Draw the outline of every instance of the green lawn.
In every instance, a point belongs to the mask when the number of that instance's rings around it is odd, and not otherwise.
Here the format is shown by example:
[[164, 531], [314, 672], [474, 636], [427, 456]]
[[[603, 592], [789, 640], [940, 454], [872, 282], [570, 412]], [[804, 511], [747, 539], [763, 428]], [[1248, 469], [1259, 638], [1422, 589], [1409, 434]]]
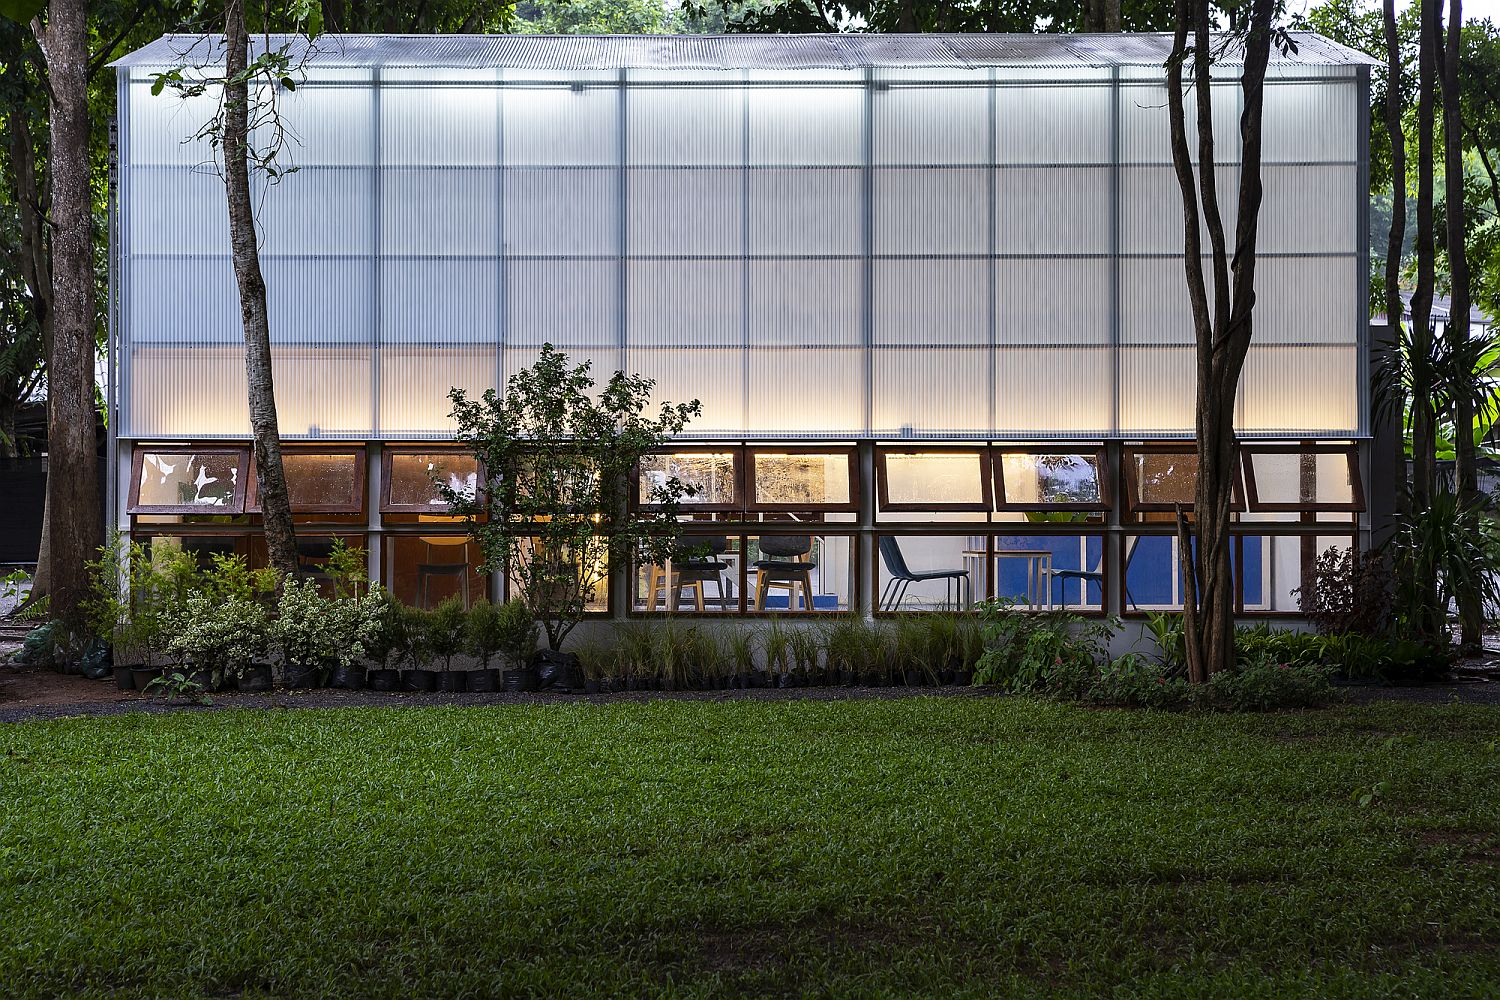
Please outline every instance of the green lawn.
[[[1297, 715], [1238, 717], [1087, 710], [1015, 699], [929, 698], [837, 702], [677, 702], [532, 707], [252, 711], [67, 720], [0, 727], [0, 995], [437, 997], [800, 994], [867, 996], [1494, 996], [1500, 993], [1500, 709], [1385, 705]], [[1350, 792], [1380, 788], [1365, 807]]]

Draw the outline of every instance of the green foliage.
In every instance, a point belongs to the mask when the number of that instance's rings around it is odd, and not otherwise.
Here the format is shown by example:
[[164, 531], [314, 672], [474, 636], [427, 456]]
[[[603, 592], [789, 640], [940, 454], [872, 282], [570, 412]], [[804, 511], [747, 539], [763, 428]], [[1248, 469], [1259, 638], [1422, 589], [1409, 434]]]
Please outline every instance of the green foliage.
[[1118, 620], [1090, 618], [1066, 611], [1024, 612], [1016, 610], [1010, 601], [987, 601], [978, 606], [986, 647], [977, 664], [974, 683], [999, 685], [1017, 693], [1031, 692], [1080, 695], [1090, 679], [1097, 671], [1097, 664], [1107, 660], [1107, 643], [1120, 628]]
[[1445, 645], [1449, 638], [1447, 610], [1461, 595], [1472, 595], [1482, 607], [1493, 607], [1500, 603], [1500, 530], [1482, 503], [1469, 504], [1445, 489], [1431, 497], [1426, 507], [1402, 518], [1388, 546], [1397, 575], [1396, 606], [1399, 626], [1403, 634], [1434, 644]]
[[431, 655], [429, 643], [430, 633], [428, 622], [431, 612], [418, 608], [396, 603], [388, 609], [387, 625], [390, 630], [390, 662], [397, 667], [404, 665], [410, 669], [421, 669], [428, 665]]
[[755, 670], [755, 633], [748, 628], [733, 628], [727, 632], [726, 653], [734, 673], [747, 676]]
[[1240, 712], [1319, 707], [1328, 703], [1334, 696], [1331, 684], [1332, 668], [1317, 663], [1301, 664], [1278, 662], [1270, 658], [1261, 658], [1237, 665], [1235, 669], [1215, 673], [1209, 680], [1207, 693], [1211, 703], [1218, 707]]
[[760, 630], [760, 645], [765, 661], [765, 669], [772, 674], [782, 674], [790, 672], [793, 666], [793, 660], [790, 630], [774, 617], [769, 623]]
[[323, 596], [314, 580], [288, 580], [278, 599], [270, 634], [281, 655], [283, 666], [288, 668], [325, 670], [337, 666], [347, 668], [360, 661], [372, 650], [382, 650], [388, 640], [386, 633], [390, 602], [380, 588], [374, 588], [359, 598]]
[[513, 598], [498, 607], [495, 624], [496, 649], [509, 669], [518, 670], [526, 667], [537, 650], [538, 624], [526, 602]]
[[325, 565], [326, 571], [333, 582], [335, 595], [344, 598], [358, 598], [369, 590], [370, 584], [368, 576], [368, 554], [362, 547], [349, 547], [342, 538], [334, 538]]
[[1390, 628], [1392, 621], [1393, 582], [1388, 559], [1382, 551], [1362, 552], [1355, 546], [1326, 549], [1314, 562], [1310, 589], [1296, 588], [1293, 593], [1298, 594], [1300, 609], [1317, 631], [1324, 634], [1357, 632], [1366, 635], [1380, 635]]
[[625, 567], [634, 559], [659, 563], [672, 555], [680, 529], [678, 505], [686, 490], [676, 481], [653, 487], [649, 511], [634, 506], [635, 471], [641, 458], [680, 432], [701, 410], [700, 403], [662, 404], [654, 417], [648, 413], [654, 381], [616, 371], [604, 386], [596, 386], [588, 360], [576, 365], [547, 343], [534, 364], [510, 376], [503, 394], [488, 389], [478, 401], [457, 387], [450, 392], [457, 439], [479, 459], [487, 477], [476, 492], [439, 481], [439, 493], [464, 521], [484, 554], [487, 569], [502, 569], [543, 626], [550, 649], [557, 649], [582, 616], [589, 599], [607, 580], [611, 567]]
[[458, 595], [453, 595], [441, 602], [426, 618], [427, 640], [426, 644], [431, 656], [441, 661], [444, 672], [451, 670], [453, 657], [463, 652], [468, 636], [468, 617], [462, 598]]
[[1178, 669], [1163, 662], [1153, 660], [1136, 653], [1126, 653], [1103, 666], [1095, 677], [1084, 683], [1083, 700], [1104, 704], [1157, 709], [1173, 709], [1187, 706], [1194, 701], [1194, 688]]

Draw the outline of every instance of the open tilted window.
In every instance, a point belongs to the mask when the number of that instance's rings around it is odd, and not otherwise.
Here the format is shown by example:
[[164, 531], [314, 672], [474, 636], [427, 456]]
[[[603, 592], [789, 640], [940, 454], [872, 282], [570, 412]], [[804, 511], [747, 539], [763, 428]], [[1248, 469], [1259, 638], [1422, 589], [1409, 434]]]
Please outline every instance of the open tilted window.
[[391, 513], [446, 513], [450, 508], [437, 487], [440, 482], [460, 493], [475, 494], [480, 478], [480, 468], [477, 458], [471, 454], [455, 450], [427, 449], [393, 449], [385, 451], [382, 484], [381, 511]]
[[881, 511], [989, 511], [991, 502], [988, 453], [983, 449], [927, 448], [920, 449], [883, 448], [877, 454], [878, 501]]
[[[287, 448], [283, 449], [282, 458], [292, 513], [328, 513], [355, 514], [364, 512], [365, 484], [365, 454], [363, 448], [331, 449]], [[246, 510], [254, 514], [261, 511], [257, 479], [252, 458]]]
[[1103, 451], [1061, 448], [1053, 449], [996, 449], [993, 458], [998, 510], [1106, 511], [1111, 503]]
[[749, 509], [764, 511], [855, 511], [858, 499], [855, 453], [854, 448], [768, 448], [750, 450], [747, 465], [746, 490]]
[[687, 489], [678, 504], [685, 509], [709, 511], [727, 511], [740, 509], [744, 506], [741, 473], [743, 466], [742, 450], [736, 447], [706, 447], [679, 449], [647, 455], [640, 461], [638, 487], [638, 504], [644, 508], [659, 506], [661, 496], [668, 483], [675, 479]]
[[[1173, 512], [1180, 503], [1185, 511], [1192, 511], [1199, 466], [1197, 452], [1190, 446], [1168, 445], [1130, 448], [1125, 449], [1122, 460], [1126, 497], [1130, 510], [1137, 512]], [[1239, 476], [1235, 474], [1233, 488], [1233, 510], [1244, 510], [1244, 502]]]
[[163, 447], [141, 446], [134, 451], [128, 514], [183, 513], [241, 514], [244, 510], [249, 451], [243, 446], [208, 447]]
[[1352, 446], [1334, 445], [1306, 445], [1262, 446], [1243, 446], [1241, 453], [1248, 497], [1248, 509], [1257, 512], [1358, 512], [1366, 508], [1356, 449]]

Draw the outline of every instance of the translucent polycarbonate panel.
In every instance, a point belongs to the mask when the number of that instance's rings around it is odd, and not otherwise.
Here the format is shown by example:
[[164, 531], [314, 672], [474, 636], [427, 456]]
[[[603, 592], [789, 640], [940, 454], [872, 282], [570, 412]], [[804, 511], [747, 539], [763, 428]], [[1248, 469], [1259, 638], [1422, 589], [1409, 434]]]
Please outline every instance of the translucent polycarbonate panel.
[[461, 255], [495, 255], [500, 248], [499, 213], [500, 184], [495, 170], [441, 170], [418, 168], [402, 168], [383, 171], [381, 201], [381, 252], [388, 254]]
[[1317, 559], [1326, 552], [1351, 548], [1355, 544], [1352, 536], [1274, 535], [1241, 534], [1235, 538], [1236, 567], [1241, 569], [1244, 606], [1246, 611], [1296, 612], [1301, 610], [1300, 594], [1312, 590]]
[[618, 221], [619, 179], [616, 171], [595, 169], [513, 168], [505, 171], [503, 213], [504, 251], [511, 255], [605, 255], [618, 253], [619, 242]]
[[874, 294], [872, 323], [876, 345], [914, 345], [987, 344], [989, 340], [989, 262], [975, 259], [923, 259], [915, 260], [877, 260], [874, 264]]
[[1110, 261], [1103, 259], [1102, 258], [1004, 259], [994, 263], [996, 343], [1024, 345], [1104, 344], [1110, 339]]
[[[339, 86], [305, 85], [292, 92], [277, 88], [274, 111], [285, 136], [275, 162], [281, 168], [320, 165], [369, 165], [375, 161], [374, 98], [370, 86]], [[263, 123], [252, 133], [252, 144], [261, 149], [268, 149], [276, 142], [271, 123], [272, 104], [267, 103], [267, 91], [263, 88], [260, 94], [261, 103], [251, 114]]]
[[191, 167], [137, 168], [129, 172], [128, 203], [124, 208], [121, 221], [129, 230], [124, 234], [124, 244], [134, 254], [161, 253], [179, 255], [226, 254], [228, 245], [227, 203], [224, 182], [212, 166]]
[[755, 260], [748, 263], [749, 293], [748, 335], [751, 346], [859, 345], [862, 328], [862, 262], [858, 260]]
[[1112, 94], [1110, 88], [1097, 86], [1002, 86], [995, 89], [995, 162], [1014, 164], [1054, 164], [1103, 163], [1111, 160], [1110, 137], [1110, 110]]
[[227, 257], [194, 256], [183, 258], [159, 257], [136, 257], [130, 261], [129, 282], [125, 297], [127, 330], [131, 342], [140, 345], [155, 343], [243, 343], [243, 332], [237, 289], [231, 263]]
[[745, 97], [741, 88], [650, 87], [629, 87], [626, 96], [627, 146], [629, 163], [637, 165], [739, 165], [744, 159]]
[[1350, 451], [1316, 452], [1261, 451], [1248, 450], [1243, 453], [1255, 489], [1251, 510], [1266, 504], [1276, 505], [1349, 506], [1356, 502], [1355, 476], [1358, 470]]
[[[576, 367], [589, 363], [589, 376], [595, 384], [592, 394], [596, 395], [600, 387], [608, 384], [615, 372], [624, 369], [633, 370], [623, 351], [608, 347], [590, 348], [559, 348], [567, 357], [569, 364]], [[531, 347], [509, 347], [504, 352], [504, 374], [507, 381], [537, 363], [540, 349]]]
[[1348, 257], [1264, 258], [1258, 259], [1256, 274], [1256, 303], [1253, 318], [1253, 339], [1256, 344], [1301, 343], [1353, 344], [1357, 341], [1360, 316], [1358, 301], [1357, 258]]
[[501, 262], [494, 259], [386, 259], [380, 263], [380, 339], [382, 343], [473, 343], [498, 344], [500, 335]]
[[132, 507], [189, 507], [222, 508], [238, 513], [243, 501], [243, 485], [240, 481], [240, 470], [245, 458], [243, 451], [221, 452], [170, 451], [147, 449], [140, 456], [140, 473]]
[[211, 170], [218, 158], [203, 129], [215, 119], [218, 108], [217, 88], [209, 87], [201, 95], [186, 97], [171, 89], [164, 89], [160, 94], [152, 95], [150, 81], [130, 83], [128, 94], [128, 117], [123, 127], [129, 151], [129, 163], [137, 164], [201, 165]]
[[365, 437], [373, 430], [371, 403], [371, 351], [366, 347], [273, 347], [273, 370], [278, 426], [283, 437], [301, 439]]
[[857, 165], [863, 162], [864, 92], [862, 88], [834, 87], [751, 87], [746, 90], [749, 135], [748, 162], [754, 165]]
[[1162, 348], [1121, 348], [1119, 364], [1119, 433], [1147, 436], [1157, 434], [1172, 436], [1192, 433], [1194, 426], [1194, 407], [1196, 376], [1194, 349], [1190, 346]]
[[[341, 343], [369, 343], [372, 335], [374, 294], [371, 263], [368, 259], [334, 257], [302, 258], [271, 257], [262, 259], [261, 264], [267, 292], [268, 320], [273, 344]], [[237, 312], [238, 296], [237, 290], [231, 300]]]
[[1095, 453], [1055, 452], [1005, 452], [994, 455], [999, 465], [999, 482], [1003, 488], [1003, 494], [997, 498], [997, 502], [1010, 505], [1033, 505], [1039, 508], [1058, 505], [1104, 505], [1107, 501], [1102, 488], [1099, 456]]
[[769, 448], [751, 450], [749, 457], [752, 494], [749, 498], [751, 505], [798, 506], [842, 505], [850, 503], [853, 495], [849, 455], [844, 452], [814, 453], [784, 452]]
[[[1120, 213], [1120, 249], [1123, 254], [1183, 254], [1185, 243], [1182, 194], [1174, 170], [1167, 166], [1131, 166], [1121, 170]], [[1214, 173], [1220, 214], [1228, 244], [1232, 250], [1237, 214], [1238, 192], [1238, 167], [1219, 167]], [[1200, 241], [1203, 254], [1212, 251], [1204, 213], [1200, 209]], [[1201, 184], [1195, 172], [1195, 183], [1199, 188], [1200, 206], [1202, 197]]]
[[1076, 346], [1054, 348], [1008, 348], [995, 351], [995, 434], [1019, 437], [1098, 436], [1109, 432], [1112, 425], [1112, 386], [1114, 374], [1111, 352], [1107, 349]]
[[912, 435], [934, 436], [982, 434], [988, 426], [990, 407], [988, 376], [991, 353], [986, 349], [919, 347], [915, 348], [876, 348], [874, 352], [874, 383], [872, 387], [873, 423], [871, 431], [874, 435], [897, 437]]
[[957, 168], [951, 169], [888, 168], [875, 170], [873, 202], [874, 248], [876, 254], [971, 254], [987, 252], [988, 229], [984, 212], [975, 209], [987, 204], [988, 192], [984, 169]]
[[1239, 427], [1240, 433], [1275, 434], [1285, 433], [1356, 434], [1365, 431], [1359, 408], [1361, 369], [1356, 346], [1296, 347], [1252, 344], [1240, 386], [1241, 401]]
[[[1166, 85], [1156, 83], [1132, 83], [1120, 87], [1119, 107], [1121, 140], [1120, 159], [1127, 163], [1171, 163], [1169, 101]], [[1212, 89], [1215, 159], [1220, 164], [1239, 160], [1238, 118], [1240, 111], [1238, 83], [1214, 83]], [[1197, 106], [1194, 90], [1189, 86], [1184, 98], [1187, 139], [1191, 157], [1196, 161], [1198, 157]]]
[[381, 161], [390, 165], [410, 165], [469, 166], [498, 164], [500, 149], [499, 120], [501, 95], [499, 89], [473, 86], [446, 87], [418, 85], [407, 87], [382, 87], [379, 98], [381, 122]]
[[1358, 189], [1357, 168], [1353, 166], [1296, 165], [1263, 167], [1264, 198], [1258, 218], [1258, 251], [1266, 253], [1355, 253], [1357, 249], [1357, 214], [1365, 202]]
[[738, 347], [743, 343], [744, 264], [736, 260], [651, 261], [635, 260], [627, 268], [627, 342], [629, 346]]
[[676, 480], [686, 492], [679, 499], [683, 506], [711, 505], [718, 506], [732, 506], [739, 500], [735, 452], [720, 451], [675, 451], [670, 453], [648, 455], [641, 460], [638, 496], [638, 502], [645, 504], [660, 503], [667, 494], [671, 481]]
[[879, 610], [913, 612], [963, 609], [970, 607], [975, 600], [983, 600], [986, 595], [984, 541], [983, 535], [967, 536], [906, 535], [881, 537], [878, 544], [880, 559], [878, 569]]
[[1098, 254], [1110, 251], [1111, 173], [1108, 168], [1010, 167], [995, 170], [995, 252], [1003, 254]]
[[507, 344], [539, 346], [548, 341], [558, 346], [615, 344], [619, 332], [620, 320], [619, 264], [612, 260], [511, 260], [505, 264], [505, 340]]
[[448, 394], [451, 388], [462, 388], [473, 398], [499, 383], [499, 354], [493, 347], [441, 348], [413, 345], [391, 345], [381, 348], [379, 371], [379, 430], [385, 437], [450, 437], [454, 431]]
[[633, 255], [740, 255], [743, 251], [743, 181], [739, 171], [713, 170], [631, 169], [628, 177], [626, 199], [628, 252]]
[[873, 150], [875, 164], [983, 164], [989, 156], [989, 97], [987, 88], [975, 87], [948, 88], [892, 87], [876, 91], [873, 98]]
[[880, 458], [884, 502], [895, 505], [982, 505], [986, 500], [985, 477], [989, 473], [983, 451], [903, 451], [884, 449]]
[[247, 435], [250, 431], [246, 398], [243, 347], [212, 347], [201, 344], [191, 347], [135, 347], [130, 356], [125, 433], [140, 437], [211, 437]]
[[[258, 179], [255, 194], [255, 213], [260, 232], [260, 248], [263, 255], [289, 254], [320, 255], [371, 253], [373, 247], [374, 189], [370, 170], [363, 168], [330, 168], [306, 167], [290, 173], [269, 184]], [[401, 198], [405, 193], [398, 184], [388, 195]], [[385, 202], [389, 214], [390, 200], [388, 196]], [[219, 252], [227, 252], [227, 242]]]
[[846, 435], [862, 432], [865, 426], [865, 397], [863, 353], [856, 349], [826, 348], [792, 350], [774, 349], [752, 349], [749, 354], [747, 434], [801, 434]]
[[540, 88], [506, 87], [502, 95], [502, 157], [507, 165], [571, 165], [614, 164], [619, 162], [617, 137], [619, 92], [612, 88], [572, 88], [564, 86]]
[[862, 173], [857, 169], [759, 169], [749, 172], [748, 191], [749, 252], [756, 255], [773, 254], [860, 254], [863, 248]]
[[[1126, 344], [1170, 344], [1191, 345], [1194, 341], [1193, 317], [1182, 258], [1159, 257], [1155, 258], [1126, 258], [1121, 261], [1120, 313], [1121, 341]], [[1213, 286], [1206, 260], [1204, 273], [1210, 311], [1213, 303]]]
[[1273, 84], [1268, 80], [1263, 108], [1264, 157], [1266, 161], [1309, 162], [1354, 161], [1357, 155], [1358, 89], [1354, 80], [1326, 83]]
[[717, 436], [741, 431], [744, 419], [745, 356], [740, 349], [687, 349], [676, 347], [647, 349], [631, 348], [626, 356], [630, 372], [655, 380], [651, 401], [652, 413], [663, 403], [679, 404], [698, 400], [702, 410], [700, 415], [691, 419], [684, 431], [686, 435]]

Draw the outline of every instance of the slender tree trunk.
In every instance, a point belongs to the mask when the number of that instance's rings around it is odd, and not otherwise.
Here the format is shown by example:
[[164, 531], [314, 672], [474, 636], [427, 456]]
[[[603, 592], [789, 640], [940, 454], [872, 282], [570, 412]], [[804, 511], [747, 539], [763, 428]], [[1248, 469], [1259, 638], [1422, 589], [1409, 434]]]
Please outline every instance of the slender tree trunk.
[[[1238, 466], [1233, 416], [1239, 383], [1252, 335], [1258, 214], [1261, 201], [1261, 120], [1265, 76], [1270, 50], [1274, 0], [1254, 0], [1246, 33], [1240, 127], [1241, 169], [1234, 250], [1229, 258], [1217, 191], [1210, 80], [1212, 19], [1208, 0], [1177, 0], [1173, 55], [1168, 65], [1172, 154], [1184, 210], [1184, 264], [1194, 320], [1197, 370], [1196, 421], [1198, 467], [1194, 498], [1195, 549], [1190, 553], [1186, 518], [1178, 512], [1181, 557], [1196, 578], [1184, 585], [1184, 622], [1190, 680], [1199, 683], [1234, 664], [1234, 600], [1230, 524]], [[1183, 68], [1188, 56], [1188, 31], [1192, 32], [1193, 81], [1198, 135], [1198, 160], [1195, 168], [1187, 142]], [[1213, 296], [1211, 305], [1203, 270], [1200, 224], [1209, 233]]]
[[[1451, 286], [1450, 317], [1446, 332], [1453, 345], [1465, 345], [1470, 335], [1469, 313], [1471, 297], [1470, 272], [1467, 258], [1464, 201], [1463, 127], [1460, 82], [1462, 42], [1462, 0], [1449, 0], [1442, 92], [1446, 215], [1446, 236]], [[1473, 372], [1457, 370], [1452, 394], [1455, 454], [1455, 484], [1459, 496], [1466, 505], [1480, 502], [1477, 483], [1476, 450], [1473, 436], [1474, 400], [1470, 391]], [[1476, 650], [1481, 643], [1483, 609], [1477, 594], [1466, 591], [1458, 594], [1462, 647]]]
[[50, 87], [51, 255], [53, 295], [52, 332], [48, 363], [48, 404], [47, 551], [50, 563], [47, 581], [51, 616], [71, 629], [78, 626], [78, 609], [89, 584], [87, 563], [94, 558], [101, 538], [96, 450], [94, 374], [95, 335], [93, 226], [89, 149], [90, 125], [87, 98], [88, 39], [87, 4], [80, 0], [55, 0], [49, 5], [47, 25], [37, 36], [45, 56]]
[[[1435, 278], [1433, 143], [1434, 121], [1433, 90], [1436, 73], [1437, 48], [1441, 41], [1440, 0], [1420, 0], [1419, 68], [1417, 120], [1418, 140], [1416, 229], [1415, 250], [1417, 273], [1411, 300], [1410, 354], [1413, 464], [1411, 506], [1413, 513], [1427, 510], [1437, 489], [1436, 460], [1435, 366], [1431, 315]], [[1426, 567], [1427, 560], [1417, 560], [1421, 577], [1413, 582], [1420, 592], [1423, 610], [1416, 625], [1420, 637], [1436, 641], [1443, 633], [1446, 610], [1439, 607], [1435, 571]]]
[[1395, 488], [1397, 517], [1402, 519], [1410, 513], [1410, 483], [1408, 479], [1405, 434], [1406, 391], [1400, 377], [1400, 335], [1405, 310], [1400, 287], [1406, 224], [1406, 184], [1407, 174], [1404, 133], [1402, 123], [1402, 61], [1394, 0], [1383, 0], [1383, 22], [1386, 51], [1387, 89], [1385, 104], [1385, 123], [1391, 149], [1392, 193], [1391, 220], [1387, 243], [1384, 296], [1392, 355], [1388, 369], [1392, 383], [1386, 386], [1398, 425], [1394, 436], [1396, 481]]
[[248, 82], [245, 77], [249, 43], [242, 0], [227, 0], [225, 7], [226, 71], [223, 142], [230, 240], [243, 320], [249, 412], [254, 440], [258, 492], [270, 564], [288, 577], [295, 575], [298, 566], [295, 535], [283, 467], [276, 410], [265, 281], [260, 267], [249, 177], [248, 147], [250, 123]]

